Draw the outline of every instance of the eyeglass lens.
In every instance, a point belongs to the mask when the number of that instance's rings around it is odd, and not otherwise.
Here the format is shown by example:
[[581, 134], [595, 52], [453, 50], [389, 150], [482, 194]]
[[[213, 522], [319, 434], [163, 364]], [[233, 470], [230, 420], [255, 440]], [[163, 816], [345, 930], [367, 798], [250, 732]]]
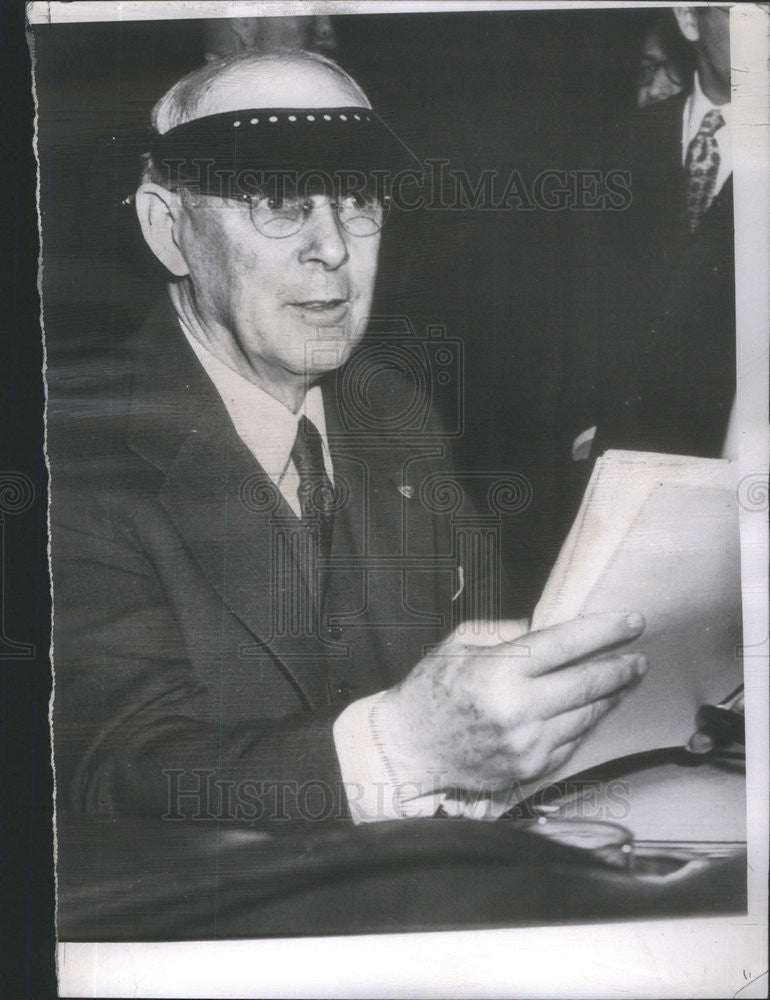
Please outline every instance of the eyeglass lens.
[[[298, 196], [275, 197], [259, 196], [251, 199], [251, 216], [254, 226], [261, 234], [271, 238], [284, 238], [298, 233], [315, 208], [311, 202]], [[380, 199], [356, 193], [351, 193], [339, 197], [330, 202], [340, 224], [345, 231], [354, 236], [372, 236], [382, 228], [387, 214], [387, 202], [383, 203]]]
[[663, 71], [671, 83], [675, 85], [681, 85], [683, 81], [682, 75], [676, 66], [669, 60], [658, 60], [646, 58], [641, 61], [639, 72], [639, 86], [647, 86], [651, 83], [658, 72]]

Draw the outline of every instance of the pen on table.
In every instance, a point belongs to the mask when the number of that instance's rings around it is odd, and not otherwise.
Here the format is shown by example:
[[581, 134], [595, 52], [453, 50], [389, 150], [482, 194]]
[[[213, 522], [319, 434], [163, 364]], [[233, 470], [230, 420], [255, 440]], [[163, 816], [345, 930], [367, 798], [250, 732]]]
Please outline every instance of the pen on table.
[[745, 739], [745, 724], [743, 712], [744, 702], [744, 685], [742, 683], [717, 705], [704, 705], [699, 708], [696, 717], [697, 730], [688, 742], [686, 749], [692, 754], [706, 754], [719, 746], [724, 746], [734, 742], [743, 743]]

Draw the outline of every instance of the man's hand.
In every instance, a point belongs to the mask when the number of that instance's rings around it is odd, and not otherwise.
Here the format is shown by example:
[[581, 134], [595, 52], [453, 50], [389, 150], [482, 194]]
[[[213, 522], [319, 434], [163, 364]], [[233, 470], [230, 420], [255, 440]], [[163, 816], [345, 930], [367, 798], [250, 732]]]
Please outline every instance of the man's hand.
[[598, 719], [618, 703], [624, 691], [642, 676], [648, 667], [644, 655], [610, 650], [637, 637], [645, 627], [641, 614], [597, 614], [525, 635], [520, 623], [500, 623], [504, 640], [490, 646], [488, 638], [471, 644], [474, 629], [463, 626], [421, 660], [400, 684], [385, 693], [378, 707], [379, 725], [395, 764], [406, 774], [439, 773], [444, 787], [504, 789], [516, 781], [532, 781], [563, 765]]

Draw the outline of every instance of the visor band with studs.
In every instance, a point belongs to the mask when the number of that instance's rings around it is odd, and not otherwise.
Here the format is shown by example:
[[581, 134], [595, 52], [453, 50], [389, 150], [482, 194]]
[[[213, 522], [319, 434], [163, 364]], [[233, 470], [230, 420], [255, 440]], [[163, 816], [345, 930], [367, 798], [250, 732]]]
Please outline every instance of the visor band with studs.
[[397, 174], [408, 171], [414, 176], [423, 170], [420, 161], [373, 110], [362, 107], [334, 108], [266, 108], [244, 109], [201, 117], [175, 127], [162, 134], [153, 129], [150, 139], [150, 151], [154, 167], [162, 173], [167, 183], [191, 186], [203, 193], [222, 194], [251, 194], [266, 176], [282, 175], [285, 183], [292, 185], [317, 175], [317, 182], [338, 186], [347, 176], [379, 176], [380, 185], [388, 185]]

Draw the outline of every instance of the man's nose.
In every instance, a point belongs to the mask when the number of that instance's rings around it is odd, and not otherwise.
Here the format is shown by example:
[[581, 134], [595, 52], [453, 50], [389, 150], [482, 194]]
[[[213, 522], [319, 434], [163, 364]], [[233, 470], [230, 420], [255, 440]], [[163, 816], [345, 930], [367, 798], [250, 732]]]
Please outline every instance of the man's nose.
[[303, 240], [299, 259], [302, 263], [318, 261], [328, 270], [335, 270], [347, 261], [349, 254], [346, 239], [335, 210], [332, 204], [315, 205], [302, 230]]

